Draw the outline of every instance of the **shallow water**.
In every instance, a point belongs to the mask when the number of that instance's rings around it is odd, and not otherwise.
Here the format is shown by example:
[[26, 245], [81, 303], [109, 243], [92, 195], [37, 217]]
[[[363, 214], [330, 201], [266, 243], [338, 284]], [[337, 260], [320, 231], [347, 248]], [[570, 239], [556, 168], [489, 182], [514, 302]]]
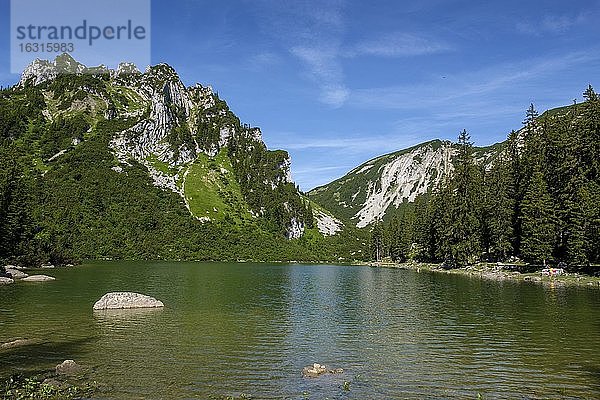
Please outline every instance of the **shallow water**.
[[[0, 377], [19, 371], [43, 371], [66, 359], [74, 359], [88, 369], [88, 379], [97, 381], [102, 389], [97, 396], [105, 399], [216, 398], [245, 394], [254, 398], [333, 399], [444, 398], [532, 398], [600, 398], [600, 291], [586, 288], [551, 288], [531, 283], [486, 281], [460, 276], [376, 268], [341, 266], [198, 263], [97, 262], [71, 269], [43, 270], [58, 280], [44, 283], [21, 283], [0, 287], [0, 343], [21, 337], [37, 340], [36, 344], [0, 352]], [[156, 297], [165, 303], [165, 309], [106, 313], [91, 312], [93, 303], [108, 291], [136, 291]], [[346, 370], [343, 374], [310, 379], [301, 377], [302, 368], [315, 362]]]

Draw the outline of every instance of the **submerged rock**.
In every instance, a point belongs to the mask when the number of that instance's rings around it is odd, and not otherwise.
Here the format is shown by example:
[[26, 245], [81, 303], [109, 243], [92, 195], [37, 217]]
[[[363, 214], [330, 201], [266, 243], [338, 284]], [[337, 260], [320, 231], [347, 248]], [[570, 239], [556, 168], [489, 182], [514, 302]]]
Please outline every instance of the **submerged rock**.
[[66, 360], [62, 363], [57, 365], [55, 369], [56, 373], [62, 375], [74, 375], [80, 373], [82, 370], [81, 366], [77, 364], [74, 360]]
[[30, 282], [36, 282], [51, 281], [55, 280], [55, 278], [50, 276], [44, 275], [33, 275], [22, 279], [23, 281]]
[[6, 349], [10, 349], [18, 347], [25, 346], [30, 344], [35, 343], [35, 341], [31, 339], [26, 339], [20, 338], [4, 343], [0, 344], [0, 349], [4, 350]]
[[15, 281], [11, 278], [5, 277], [0, 277], [0, 285], [12, 284]]
[[149, 296], [137, 293], [129, 292], [112, 292], [106, 294], [95, 303], [93, 307], [94, 310], [120, 309], [141, 308], [157, 308], [164, 307], [164, 305], [161, 301]]

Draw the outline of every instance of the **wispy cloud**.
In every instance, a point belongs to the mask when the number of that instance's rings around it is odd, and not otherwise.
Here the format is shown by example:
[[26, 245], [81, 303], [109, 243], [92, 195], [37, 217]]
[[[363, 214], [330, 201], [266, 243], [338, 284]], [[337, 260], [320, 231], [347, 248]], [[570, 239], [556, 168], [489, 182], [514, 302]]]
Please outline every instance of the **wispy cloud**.
[[[344, 2], [340, 0], [321, 0], [316, 8], [314, 2], [299, 0], [291, 3], [265, 1], [268, 7], [260, 9], [264, 12], [257, 16], [263, 21], [263, 30], [272, 37], [300, 62], [304, 69], [303, 75], [318, 91], [318, 98], [320, 102], [335, 108], [343, 106], [349, 99], [351, 91], [346, 82], [344, 70], [344, 60], [361, 56], [384, 57], [406, 57], [427, 55], [453, 50], [449, 44], [424, 35], [407, 32], [395, 32], [380, 34], [356, 43], [346, 43], [347, 25], [344, 13]], [[259, 4], [264, 4], [265, 0], [257, 0]]]
[[256, 17], [263, 21], [262, 29], [295, 58], [300, 61], [304, 69], [304, 77], [312, 82], [319, 92], [318, 97], [321, 102], [333, 107], [338, 107], [344, 104], [348, 96], [349, 92], [344, 82], [344, 75], [342, 66], [339, 58], [341, 38], [345, 30], [345, 24], [343, 12], [343, 0], [323, 0], [319, 2], [317, 7], [314, 2], [302, 0], [291, 2], [277, 2], [258, 0], [257, 4], [261, 5], [261, 13]]
[[442, 79], [438, 77], [417, 85], [410, 85], [354, 90], [347, 102], [359, 108], [413, 109], [422, 109], [428, 107], [441, 107], [447, 109], [473, 106], [475, 110], [482, 108], [476, 104], [489, 103], [491, 97], [499, 98], [502, 92], [517, 84], [523, 86], [557, 72], [585, 63], [600, 60], [600, 53], [594, 51], [572, 53], [561, 56], [552, 56], [545, 58], [528, 60], [517, 63], [508, 63], [482, 69]]
[[318, 41], [311, 46], [296, 46], [291, 49], [291, 53], [305, 64], [308, 68], [309, 78], [320, 87], [320, 100], [324, 103], [334, 107], [339, 107], [345, 104], [350, 96], [350, 90], [344, 82], [343, 59], [361, 56], [396, 57], [404, 57], [419, 56], [443, 52], [451, 51], [452, 47], [445, 43], [408, 33], [397, 32], [374, 39], [363, 41], [354, 45], [342, 46], [338, 37], [326, 41], [327, 45]]
[[278, 133], [274, 134], [275, 141], [269, 141], [269, 147], [277, 148], [281, 147], [293, 151], [303, 151], [307, 150], [318, 151], [322, 151], [328, 154], [362, 154], [369, 153], [376, 154], [393, 151], [406, 147], [419, 142], [423, 140], [423, 132], [417, 132], [417, 129], [410, 132], [406, 129], [406, 125], [399, 125], [385, 134], [367, 134], [363, 135], [355, 134], [352, 136], [344, 136], [338, 133], [334, 133], [324, 134], [319, 137], [312, 137], [296, 133]]
[[291, 53], [302, 61], [308, 66], [310, 79], [320, 86], [320, 98], [323, 103], [336, 107], [343, 105], [349, 96], [349, 91], [344, 84], [343, 73], [341, 65], [338, 58], [338, 50], [334, 48], [300, 47], [295, 47], [291, 49]]
[[445, 52], [452, 50], [451, 46], [443, 42], [420, 36], [415, 34], [403, 32], [394, 32], [378, 38], [364, 41], [356, 44], [345, 54], [350, 57], [367, 55], [387, 57], [400, 57], [417, 56]]
[[579, 25], [580, 25], [588, 21], [589, 15], [582, 13], [575, 15], [545, 15], [540, 20], [534, 21], [521, 21], [517, 23], [516, 27], [519, 32], [525, 34], [537, 36], [542, 36], [548, 34], [559, 34], [564, 33]]

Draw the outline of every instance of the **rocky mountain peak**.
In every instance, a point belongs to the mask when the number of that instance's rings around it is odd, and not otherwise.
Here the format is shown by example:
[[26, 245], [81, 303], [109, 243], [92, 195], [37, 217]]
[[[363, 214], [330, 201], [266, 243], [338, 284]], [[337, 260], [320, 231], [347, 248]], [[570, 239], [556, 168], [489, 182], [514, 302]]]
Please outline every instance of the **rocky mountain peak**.
[[59, 75], [72, 74], [76, 75], [87, 74], [109, 74], [113, 77], [121, 76], [131, 74], [139, 74], [139, 71], [133, 63], [120, 63], [116, 70], [112, 70], [103, 65], [93, 67], [89, 67], [77, 61], [69, 53], [64, 53], [59, 55], [52, 61], [36, 59], [28, 66], [24, 70], [17, 86], [22, 87], [28, 84], [36, 85], [56, 79]]

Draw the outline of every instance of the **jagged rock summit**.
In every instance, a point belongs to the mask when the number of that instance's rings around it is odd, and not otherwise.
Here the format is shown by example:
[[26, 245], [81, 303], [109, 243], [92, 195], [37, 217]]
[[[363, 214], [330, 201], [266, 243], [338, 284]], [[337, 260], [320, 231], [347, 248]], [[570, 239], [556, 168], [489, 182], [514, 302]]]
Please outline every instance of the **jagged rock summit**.
[[88, 67], [76, 61], [73, 57], [66, 53], [64, 53], [56, 57], [54, 61], [36, 59], [24, 70], [18, 85], [22, 87], [29, 83], [36, 85], [55, 79], [60, 75], [69, 74], [108, 74], [115, 76], [134, 74], [140, 74], [140, 72], [135, 64], [125, 62], [119, 64], [116, 70], [109, 70], [106, 66], [102, 65], [95, 67]]

